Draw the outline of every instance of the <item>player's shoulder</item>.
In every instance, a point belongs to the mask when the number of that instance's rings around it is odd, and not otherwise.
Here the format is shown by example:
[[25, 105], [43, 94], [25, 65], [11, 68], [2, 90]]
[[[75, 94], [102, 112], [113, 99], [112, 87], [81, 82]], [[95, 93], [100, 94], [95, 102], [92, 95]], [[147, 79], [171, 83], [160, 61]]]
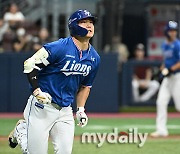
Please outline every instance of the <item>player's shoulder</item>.
[[167, 42], [168, 41], [164, 40], [161, 45], [161, 48], [164, 49], [166, 47], [167, 43]]
[[174, 47], [179, 49], [180, 47], [180, 40], [178, 39], [177, 39], [173, 42], [174, 46]]
[[67, 45], [70, 40], [70, 38], [68, 37], [66, 38], [62, 38], [58, 40], [48, 43], [47, 43], [44, 45], [43, 46], [48, 52], [53, 53], [59, 53], [61, 51], [62, 54], [64, 50], [65, 52], [65, 48], [69, 45]]
[[180, 39], [178, 39], [174, 42], [178, 45], [180, 45]]
[[100, 56], [93, 46], [91, 44], [91, 48], [90, 52], [91, 56], [92, 56], [97, 59], [98, 63], [100, 60]]
[[43, 46], [47, 46], [55, 48], [59, 48], [64, 47], [64, 44], [65, 46], [68, 42], [70, 38], [59, 38], [61, 39], [48, 43], [47, 43]]

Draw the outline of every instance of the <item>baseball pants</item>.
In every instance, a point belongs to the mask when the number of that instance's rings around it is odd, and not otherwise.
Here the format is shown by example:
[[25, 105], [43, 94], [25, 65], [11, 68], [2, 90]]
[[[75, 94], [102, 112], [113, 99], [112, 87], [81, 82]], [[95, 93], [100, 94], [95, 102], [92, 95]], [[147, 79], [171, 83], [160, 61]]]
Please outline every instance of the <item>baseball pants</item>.
[[172, 97], [174, 101], [176, 110], [180, 112], [180, 94], [179, 96], [180, 90], [180, 73], [176, 73], [175, 75], [172, 75], [169, 77], [164, 78], [160, 87], [156, 104], [157, 106], [157, 110], [156, 127], [157, 131], [158, 131], [163, 134], [168, 134], [167, 125], [166, 127], [167, 119], [167, 112], [168, 104], [171, 98]]
[[59, 110], [50, 104], [39, 104], [35, 97], [31, 95], [28, 100], [28, 102], [24, 111], [24, 117], [26, 121], [27, 125], [27, 145], [29, 154], [47, 154], [48, 152], [48, 141], [49, 137], [51, 138], [54, 148], [54, 150], [55, 154], [71, 154], [72, 150], [74, 135], [74, 120], [73, 116], [72, 109], [69, 105], [69, 107], [63, 107], [63, 108]]
[[[133, 94], [135, 103], [136, 102], [140, 102], [138, 101], [143, 102], [147, 101], [154, 95], [155, 95], [159, 88], [159, 84], [156, 80], [152, 80], [148, 81], [144, 80], [137, 81], [136, 79], [133, 79], [132, 84]], [[147, 89], [141, 96], [139, 93], [140, 82], [142, 82], [143, 84], [143, 82], [147, 84]]]

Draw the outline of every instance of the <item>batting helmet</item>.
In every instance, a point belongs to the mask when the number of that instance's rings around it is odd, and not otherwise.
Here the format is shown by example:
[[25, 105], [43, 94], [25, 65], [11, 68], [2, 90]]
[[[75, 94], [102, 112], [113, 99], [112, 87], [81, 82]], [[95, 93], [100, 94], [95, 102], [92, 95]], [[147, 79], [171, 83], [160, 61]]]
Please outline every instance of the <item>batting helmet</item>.
[[166, 24], [165, 29], [165, 34], [168, 38], [169, 37], [168, 32], [168, 31], [172, 30], [176, 30], [177, 31], [178, 30], [178, 26], [177, 22], [173, 21], [170, 21]]
[[83, 37], [87, 35], [88, 31], [88, 30], [84, 28], [79, 26], [78, 23], [79, 21], [83, 19], [90, 18], [93, 22], [94, 23], [95, 23], [96, 17], [92, 15], [91, 14], [89, 11], [85, 10], [77, 10], [77, 11], [73, 13], [70, 17], [68, 21], [68, 25], [70, 33], [73, 36], [78, 36]]

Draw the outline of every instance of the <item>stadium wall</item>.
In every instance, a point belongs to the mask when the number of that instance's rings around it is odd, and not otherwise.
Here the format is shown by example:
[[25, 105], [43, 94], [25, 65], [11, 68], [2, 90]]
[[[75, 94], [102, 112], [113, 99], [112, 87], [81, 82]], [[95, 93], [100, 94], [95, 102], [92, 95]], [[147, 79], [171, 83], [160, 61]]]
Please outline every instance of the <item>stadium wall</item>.
[[[25, 74], [23, 74], [23, 64], [24, 60], [31, 56], [33, 54], [26, 54], [20, 53], [16, 54], [12, 53], [4, 53], [0, 55], [0, 92], [0, 112], [23, 112], [28, 98], [30, 94], [29, 87]], [[101, 63], [99, 71], [96, 78], [89, 98], [86, 107], [86, 111], [91, 112], [118, 112], [119, 107], [118, 98], [118, 84], [117, 61], [117, 55], [101, 55]], [[75, 108], [75, 105], [72, 106]]]

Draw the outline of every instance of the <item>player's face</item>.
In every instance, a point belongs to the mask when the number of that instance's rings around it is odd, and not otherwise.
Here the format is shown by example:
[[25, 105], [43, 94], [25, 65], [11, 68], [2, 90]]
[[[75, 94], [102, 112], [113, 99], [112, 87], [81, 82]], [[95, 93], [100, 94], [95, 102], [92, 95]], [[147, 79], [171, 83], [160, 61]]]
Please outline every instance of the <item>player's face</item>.
[[170, 30], [168, 33], [169, 36], [171, 40], [175, 40], [177, 37], [177, 31], [175, 30]]
[[85, 36], [89, 38], [93, 37], [94, 33], [94, 25], [92, 20], [90, 19], [82, 19], [84, 20], [80, 20], [78, 24], [80, 26], [87, 29], [88, 31], [87, 35]]
[[141, 60], [145, 59], [144, 58], [144, 54], [145, 54], [143, 50], [137, 49], [135, 52], [136, 59]]

